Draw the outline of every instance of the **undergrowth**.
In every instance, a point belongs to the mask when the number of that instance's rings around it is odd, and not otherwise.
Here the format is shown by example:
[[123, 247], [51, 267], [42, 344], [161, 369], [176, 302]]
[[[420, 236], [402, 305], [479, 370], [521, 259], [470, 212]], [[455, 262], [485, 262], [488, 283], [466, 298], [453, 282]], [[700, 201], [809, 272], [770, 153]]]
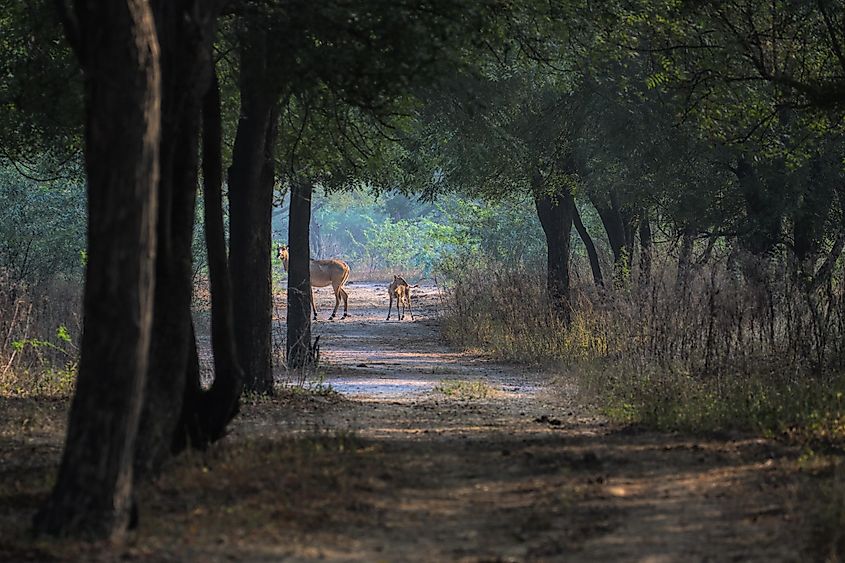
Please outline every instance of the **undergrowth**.
[[52, 397], [67, 397], [73, 393], [78, 356], [78, 344], [81, 328], [79, 310], [80, 288], [71, 281], [59, 278], [36, 284], [21, 281], [13, 282], [0, 270], [0, 396], [29, 397], [45, 396]]
[[649, 282], [601, 291], [582, 283], [572, 289], [571, 320], [568, 326], [547, 304], [544, 279], [534, 272], [492, 268], [486, 285], [477, 284], [480, 272], [463, 271], [455, 276], [443, 321], [443, 333], [452, 344], [481, 350], [500, 360], [539, 365], [564, 378], [578, 380], [579, 386], [613, 421], [644, 424], [660, 429], [697, 431], [744, 430], [808, 441], [845, 441], [845, 280], [835, 279], [820, 291], [805, 290], [783, 264], [774, 263], [768, 282], [753, 284], [718, 262], [681, 278], [667, 266], [658, 271]]

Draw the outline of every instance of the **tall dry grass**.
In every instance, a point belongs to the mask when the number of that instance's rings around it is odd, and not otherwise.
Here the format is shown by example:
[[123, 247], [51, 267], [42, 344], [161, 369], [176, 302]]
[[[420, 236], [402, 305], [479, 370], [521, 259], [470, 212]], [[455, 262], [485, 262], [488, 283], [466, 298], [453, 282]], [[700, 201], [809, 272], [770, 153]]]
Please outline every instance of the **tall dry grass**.
[[56, 278], [33, 285], [23, 282], [13, 282], [0, 271], [0, 394], [13, 395], [38, 395], [42, 394], [68, 396], [72, 391], [78, 354], [78, 345], [81, 328], [81, 287], [78, 281], [61, 278]]
[[483, 350], [502, 360], [542, 364], [576, 377], [584, 388], [615, 418], [675, 428], [705, 429], [736, 428], [783, 432], [811, 428], [816, 435], [845, 435], [845, 377], [845, 276], [841, 272], [822, 290], [809, 291], [786, 262], [773, 260], [765, 276], [752, 282], [720, 261], [695, 269], [682, 279], [668, 260], [662, 262], [649, 283], [602, 291], [582, 282], [572, 288], [572, 323], [567, 327], [547, 305], [544, 278], [536, 271], [500, 268], [483, 272], [465, 271], [455, 274], [443, 322], [446, 337], [456, 345]]

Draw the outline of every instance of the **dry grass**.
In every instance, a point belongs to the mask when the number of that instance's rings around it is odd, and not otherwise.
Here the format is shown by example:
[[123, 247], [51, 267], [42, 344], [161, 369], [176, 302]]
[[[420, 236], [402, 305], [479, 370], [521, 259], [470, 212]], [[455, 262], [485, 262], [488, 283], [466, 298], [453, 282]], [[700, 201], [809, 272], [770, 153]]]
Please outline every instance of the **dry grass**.
[[433, 389], [437, 392], [451, 398], [468, 400], [477, 399], [485, 399], [494, 397], [500, 394], [498, 390], [485, 381], [479, 380], [443, 380]]
[[81, 330], [81, 288], [73, 281], [57, 279], [35, 286], [24, 283], [12, 284], [0, 271], [0, 395], [11, 396], [69, 396], [73, 389], [78, 352], [78, 343]]
[[648, 287], [599, 293], [592, 288], [574, 288], [572, 323], [566, 328], [545, 303], [544, 279], [525, 271], [496, 271], [489, 286], [471, 282], [479, 278], [469, 271], [453, 285], [443, 329], [449, 341], [466, 348], [479, 348], [502, 360], [546, 365], [580, 381], [582, 389], [590, 391], [613, 417], [628, 422], [644, 422], [660, 428], [696, 430], [740, 429], [795, 434], [805, 431], [824, 439], [845, 438], [845, 378], [841, 377], [845, 360], [845, 280], [836, 279], [826, 291], [810, 292], [789, 281], [788, 272], [776, 272], [764, 287], [752, 286], [717, 264], [699, 271], [682, 286], [672, 271], [664, 270]]

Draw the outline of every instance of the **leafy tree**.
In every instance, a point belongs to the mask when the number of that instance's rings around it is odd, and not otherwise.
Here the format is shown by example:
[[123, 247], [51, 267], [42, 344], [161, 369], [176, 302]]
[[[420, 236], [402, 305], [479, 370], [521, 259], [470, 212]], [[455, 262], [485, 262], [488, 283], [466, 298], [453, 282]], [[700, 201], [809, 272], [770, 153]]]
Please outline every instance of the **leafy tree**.
[[712, 146], [703, 150], [733, 176], [727, 187], [728, 198], [699, 191], [695, 211], [720, 201], [723, 211], [710, 207], [709, 213], [715, 231], [731, 235], [751, 258], [746, 271], [749, 275], [781, 246], [792, 250], [803, 276], [818, 285], [841, 250], [839, 239], [840, 223], [830, 213], [840, 207], [833, 186], [840, 184], [841, 168], [832, 157], [842, 132], [842, 24], [843, 3], [837, 1], [764, 3], [747, 0], [741, 2], [690, 4], [646, 1], [613, 6], [607, 34], [651, 67], [644, 80], [647, 87], [674, 95], [672, 115], [687, 124], [686, 136]]
[[72, 52], [63, 41], [62, 27], [52, 1], [38, 0], [23, 3], [12, 0], [5, 0], [0, 3], [0, 50], [3, 54], [0, 64], [0, 163], [14, 165], [22, 174], [39, 178], [68, 177], [74, 179], [82, 178], [82, 169], [79, 165], [83, 144], [81, 124], [83, 120], [83, 84], [79, 77], [79, 66]]
[[0, 170], [0, 268], [14, 285], [18, 282], [36, 282], [63, 275], [79, 275], [85, 243], [85, 210], [84, 189], [73, 181], [56, 181], [48, 184], [35, 182], [22, 177], [14, 169]]
[[[237, 15], [240, 29], [240, 88], [241, 112], [229, 177], [230, 192], [232, 269], [239, 272], [234, 289], [239, 353], [246, 372], [248, 386], [263, 393], [272, 391], [270, 340], [270, 211], [273, 183], [272, 157], [276, 131], [276, 109], [282, 99], [294, 100], [300, 117], [311, 108], [361, 108], [374, 115], [388, 114], [393, 101], [407, 94], [410, 86], [434, 79], [440, 70], [460, 61], [461, 50], [470, 46], [479, 30], [486, 32], [499, 4], [493, 1], [468, 4], [454, 0], [400, 1], [372, 0], [365, 3], [337, 0], [330, 2], [265, 2], [245, 3]], [[304, 361], [310, 343], [309, 286], [309, 235], [311, 196], [316, 178], [299, 162], [299, 176], [290, 176], [291, 198], [288, 334], [288, 362], [293, 367]], [[320, 104], [323, 93], [344, 104]]]

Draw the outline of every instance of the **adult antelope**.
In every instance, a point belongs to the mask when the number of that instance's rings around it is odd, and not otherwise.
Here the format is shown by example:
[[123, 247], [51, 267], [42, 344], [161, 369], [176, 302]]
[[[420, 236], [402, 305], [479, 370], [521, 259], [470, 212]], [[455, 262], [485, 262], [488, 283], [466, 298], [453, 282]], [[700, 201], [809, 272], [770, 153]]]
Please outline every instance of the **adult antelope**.
[[[394, 279], [388, 289], [390, 300], [389, 310], [387, 320], [390, 319], [394, 298], [396, 301], [397, 314], [400, 321], [403, 319], [404, 311], [407, 303], [407, 308], [411, 315], [412, 320], [414, 320], [411, 304], [410, 292], [411, 286], [400, 276], [394, 274]], [[400, 311], [400, 302], [402, 307]]]
[[[349, 267], [344, 261], [336, 259], [326, 260], [312, 260], [310, 261], [311, 293], [311, 302], [314, 318], [317, 319], [317, 312], [314, 297], [313, 288], [332, 286], [336, 301], [334, 309], [328, 320], [334, 319], [341, 300], [344, 302], [344, 313], [342, 318], [348, 317], [348, 295], [343, 286], [347, 282], [350, 271]], [[285, 272], [288, 272], [289, 254], [287, 245], [281, 245], [278, 250], [278, 257], [282, 261]]]

